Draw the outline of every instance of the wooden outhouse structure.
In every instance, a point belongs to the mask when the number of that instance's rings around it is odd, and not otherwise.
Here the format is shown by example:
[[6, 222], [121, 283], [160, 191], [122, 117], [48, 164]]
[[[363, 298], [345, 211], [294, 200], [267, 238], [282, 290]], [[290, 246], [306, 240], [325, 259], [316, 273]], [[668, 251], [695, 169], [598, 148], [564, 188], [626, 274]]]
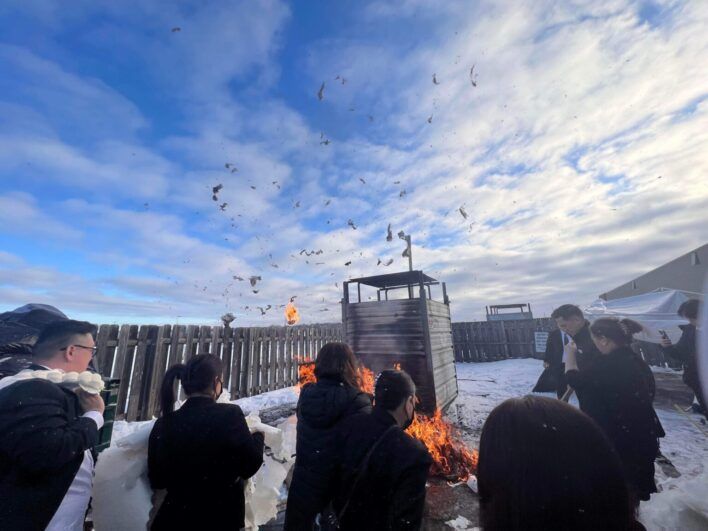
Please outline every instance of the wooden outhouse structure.
[[[444, 409], [456, 398], [458, 391], [454, 359], [450, 313], [445, 283], [441, 283], [419, 271], [404, 272], [353, 279], [344, 283], [342, 305], [344, 337], [362, 363], [376, 374], [383, 370], [393, 368], [397, 365], [410, 374], [416, 384], [420, 410], [430, 414], [437, 408]], [[362, 300], [362, 285], [376, 290], [375, 300]], [[442, 301], [433, 300], [431, 286], [442, 286]], [[399, 298], [389, 297], [394, 294]]]

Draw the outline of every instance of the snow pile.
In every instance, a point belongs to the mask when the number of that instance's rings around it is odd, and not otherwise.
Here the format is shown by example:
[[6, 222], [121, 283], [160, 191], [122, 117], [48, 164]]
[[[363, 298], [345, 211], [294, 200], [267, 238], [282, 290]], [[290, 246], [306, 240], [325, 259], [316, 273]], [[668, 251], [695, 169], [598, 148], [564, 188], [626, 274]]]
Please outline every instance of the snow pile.
[[653, 495], [648, 503], [642, 503], [638, 519], [646, 526], [649, 531], [666, 531], [679, 529], [687, 531], [708, 529], [708, 461], [704, 466], [704, 471], [696, 477], [682, 476], [675, 479], [668, 479], [661, 486], [663, 491]]
[[456, 530], [465, 531], [463, 530], [471, 531], [475, 531], [481, 529], [478, 527], [471, 527], [472, 523], [466, 518], [462, 516], [459, 516], [453, 520], [448, 520], [450, 521], [445, 522], [447, 526], [451, 527], [452, 529]]

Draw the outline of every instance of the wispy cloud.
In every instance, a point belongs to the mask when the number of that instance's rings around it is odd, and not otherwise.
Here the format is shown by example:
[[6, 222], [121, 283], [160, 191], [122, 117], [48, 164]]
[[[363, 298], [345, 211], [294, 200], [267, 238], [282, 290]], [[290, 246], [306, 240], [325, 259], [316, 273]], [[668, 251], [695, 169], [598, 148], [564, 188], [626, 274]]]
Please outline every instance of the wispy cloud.
[[[685, 2], [477, 2], [434, 3], [404, 0], [328, 8], [317, 14], [282, 2], [189, 4], [128, 2], [107, 6], [84, 4], [70, 14], [51, 4], [8, 4], [25, 32], [11, 31], [0, 48], [0, 61], [9, 75], [0, 80], [0, 109], [7, 118], [0, 126], [1, 237], [0, 297], [8, 305], [42, 300], [96, 320], [190, 320], [213, 323], [223, 311], [234, 310], [242, 324], [282, 323], [280, 305], [296, 293], [307, 322], [338, 320], [342, 279], [404, 269], [401, 240], [386, 241], [387, 226], [413, 234], [415, 265], [448, 282], [454, 319], [476, 318], [487, 303], [530, 302], [542, 313], [561, 302], [587, 302], [603, 291], [705, 242], [708, 160], [708, 70], [707, 6]], [[30, 252], [15, 235], [31, 236], [36, 250], [62, 245], [62, 257]], [[254, 290], [245, 279], [252, 274], [264, 277]], [[82, 285], [82, 298], [66, 296]], [[274, 306], [263, 317], [256, 307]], [[316, 95], [324, 81], [323, 101]]]

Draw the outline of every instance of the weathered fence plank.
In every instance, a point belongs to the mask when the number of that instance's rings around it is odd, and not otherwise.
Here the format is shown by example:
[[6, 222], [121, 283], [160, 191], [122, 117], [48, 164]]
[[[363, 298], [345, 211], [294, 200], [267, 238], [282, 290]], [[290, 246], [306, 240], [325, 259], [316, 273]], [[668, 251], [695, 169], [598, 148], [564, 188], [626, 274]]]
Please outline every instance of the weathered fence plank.
[[[342, 340], [342, 327], [338, 323], [289, 327], [230, 328], [188, 325], [139, 326], [135, 325], [101, 325], [97, 334], [97, 362], [102, 375], [121, 379], [117, 408], [117, 417], [129, 420], [148, 420], [159, 413], [159, 391], [166, 369], [177, 363], [184, 363], [197, 353], [211, 353], [221, 357], [225, 368], [225, 387], [234, 399], [291, 386], [297, 382], [297, 367], [300, 360], [312, 360], [325, 342]], [[184, 400], [183, 391], [179, 385], [177, 400]]]

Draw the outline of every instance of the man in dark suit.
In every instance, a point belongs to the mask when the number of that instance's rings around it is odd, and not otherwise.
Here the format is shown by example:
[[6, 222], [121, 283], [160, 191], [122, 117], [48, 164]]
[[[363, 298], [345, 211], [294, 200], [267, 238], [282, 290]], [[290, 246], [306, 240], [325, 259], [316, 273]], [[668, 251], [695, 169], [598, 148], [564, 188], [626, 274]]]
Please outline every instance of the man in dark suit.
[[[569, 304], [565, 304], [554, 310], [551, 316], [555, 321], [560, 331], [569, 335], [573, 342], [577, 347], [576, 358], [578, 369], [581, 372], [588, 369], [593, 363], [600, 353], [592, 339], [590, 331], [590, 323], [585, 319], [583, 314], [579, 307]], [[583, 398], [582, 393], [575, 392], [578, 396], [578, 400], [582, 407]]]
[[378, 529], [416, 530], [421, 528], [426, 492], [425, 485], [432, 460], [424, 445], [403, 431], [413, 422], [415, 414], [415, 386], [409, 375], [403, 371], [388, 370], [381, 373], [377, 379], [375, 390], [375, 405], [371, 414], [358, 414], [345, 419], [338, 428], [337, 436], [338, 464], [339, 471], [334, 503], [335, 514], [340, 515], [340, 530]]
[[[104, 405], [100, 395], [93, 395], [79, 389], [69, 389], [39, 377], [16, 382], [0, 390], [0, 496], [0, 529], [37, 530], [82, 530], [86, 510], [90, 499], [94, 464], [90, 449], [98, 443], [98, 431], [102, 426]], [[47, 325], [41, 332], [33, 350], [33, 370], [60, 369], [66, 372], [82, 372], [87, 369], [95, 351], [96, 326], [86, 322], [62, 320]]]
[[547, 340], [544, 358], [544, 368], [548, 370], [552, 375], [552, 379], [556, 385], [556, 392], [559, 399], [566, 393], [567, 385], [565, 378], [565, 364], [564, 349], [570, 340], [570, 336], [565, 332], [559, 329], [556, 329], [550, 332]]

